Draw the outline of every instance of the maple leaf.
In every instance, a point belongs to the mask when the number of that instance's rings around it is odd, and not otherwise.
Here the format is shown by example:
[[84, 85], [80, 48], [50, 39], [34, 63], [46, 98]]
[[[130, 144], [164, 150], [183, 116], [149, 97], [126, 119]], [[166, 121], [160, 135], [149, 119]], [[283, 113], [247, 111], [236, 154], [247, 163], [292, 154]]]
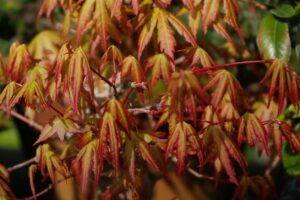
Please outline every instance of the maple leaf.
[[238, 135], [238, 142], [240, 143], [244, 140], [246, 140], [249, 145], [253, 146], [258, 143], [263, 150], [268, 154], [269, 154], [268, 141], [268, 134], [263, 124], [260, 120], [255, 114], [251, 113], [246, 113], [241, 119], [239, 126]]
[[108, 12], [107, 4], [111, 3], [110, 2], [103, 0], [89, 0], [85, 1], [81, 8], [78, 20], [77, 27], [77, 31], [76, 36], [77, 44], [81, 43], [80, 42], [81, 37], [84, 32], [89, 29], [95, 24], [95, 28], [98, 33], [98, 37], [100, 38], [102, 46], [104, 50], [107, 48], [107, 41], [108, 33], [115, 41], [120, 41], [119, 35], [121, 35], [119, 31], [112, 20]]
[[107, 34], [108, 34], [115, 40], [119, 42], [120, 42], [120, 38], [119, 36], [121, 35], [119, 31], [110, 17], [107, 10], [106, 1], [104, 0], [98, 0], [97, 2], [96, 0], [96, 5], [95, 9], [94, 18], [96, 21], [96, 29], [99, 35], [102, 42], [102, 46], [104, 50], [105, 49], [107, 48]]
[[219, 21], [216, 21], [213, 25], [214, 30], [221, 36], [227, 40], [232, 46], [235, 50], [237, 49], [236, 45], [234, 41], [228, 32], [225, 28], [224, 24]]
[[30, 81], [21, 86], [21, 88], [14, 96], [10, 103], [10, 107], [14, 107], [20, 100], [22, 98], [24, 98], [26, 105], [30, 107], [35, 107], [39, 104], [36, 103], [39, 102], [43, 107], [47, 107], [48, 104], [47, 103], [44, 97], [44, 95], [39, 85], [36, 81], [32, 80], [34, 81]]
[[118, 123], [126, 132], [129, 137], [130, 135], [130, 124], [128, 120], [129, 116], [128, 112], [127, 111], [124, 107], [121, 102], [116, 99], [112, 99], [110, 100], [109, 100], [106, 106], [106, 111], [110, 113], [111, 113], [114, 118]]
[[261, 81], [261, 83], [264, 82], [272, 75], [271, 79], [269, 92], [268, 96], [269, 100], [268, 105], [269, 107], [271, 100], [275, 93], [278, 88], [278, 113], [281, 113], [283, 111], [286, 97], [290, 97], [289, 98], [291, 102], [295, 107], [299, 107], [298, 98], [298, 94], [299, 88], [295, 75], [287, 70], [288, 68], [287, 64], [282, 60], [280, 59], [275, 59], [270, 66], [267, 72], [264, 77]]
[[77, 24], [77, 32], [76, 34], [77, 42], [79, 45], [81, 35], [92, 25], [92, 18], [95, 7], [96, 1], [94, 0], [85, 0], [83, 4], [80, 11]]
[[170, 153], [171, 155], [176, 148], [177, 168], [177, 174], [181, 174], [184, 168], [185, 164], [185, 160], [189, 152], [188, 151], [188, 143], [191, 147], [192, 151], [196, 152], [200, 165], [201, 167], [203, 164], [203, 154], [201, 149], [201, 145], [198, 137], [193, 127], [187, 123], [185, 122], [178, 122], [175, 127], [175, 129], [173, 133], [169, 136], [168, 143], [165, 152], [165, 156], [166, 160], [169, 157]]
[[201, 118], [202, 124], [202, 129], [204, 130], [210, 126], [212, 124], [217, 125], [215, 124], [220, 124], [221, 122], [221, 118], [219, 114], [220, 113], [215, 112], [215, 109], [210, 105], [209, 105], [204, 108], [203, 113]]
[[95, 183], [97, 184], [99, 180], [100, 176], [99, 156], [99, 147], [100, 143], [99, 139], [96, 139], [91, 141], [87, 144], [80, 150], [72, 164], [77, 179], [79, 180], [81, 191], [84, 194], [86, 194], [88, 186], [88, 182], [90, 178], [90, 176], [92, 172], [93, 171], [95, 179]]
[[213, 24], [217, 18], [218, 14], [218, 11], [220, 6], [221, 0], [205, 0], [203, 9], [202, 18], [204, 30], [205, 34], [207, 31], [209, 26]]
[[229, 71], [224, 70], [220, 70], [214, 73], [216, 74], [212, 77], [212, 78], [207, 84], [204, 88], [204, 92], [215, 85], [216, 85], [215, 90], [212, 95], [212, 105], [216, 108], [221, 102], [225, 95], [227, 91], [233, 104], [236, 108], [237, 104], [237, 94], [238, 92], [241, 96], [243, 94], [243, 90], [238, 81]]
[[49, 144], [43, 144], [38, 147], [36, 151], [36, 158], [38, 165], [39, 170], [40, 170], [44, 177], [45, 176], [47, 171], [53, 183], [57, 182], [56, 181], [55, 176], [55, 172], [57, 172], [64, 177], [66, 177], [70, 174], [69, 173], [66, 163], [63, 162], [52, 150]]
[[41, 5], [40, 9], [38, 13], [38, 17], [40, 17], [45, 13], [48, 18], [51, 19], [51, 15], [55, 7], [56, 6], [57, 6], [58, 1], [56, 0], [44, 0], [42, 5]]
[[[165, 96], [165, 101], [162, 102], [162, 106], [164, 111], [156, 127], [160, 126], [165, 121], [166, 121], [171, 113], [175, 113], [181, 118], [186, 110], [191, 116], [196, 124], [197, 112], [197, 106], [196, 106], [199, 101], [200, 105], [204, 105], [209, 102], [207, 94], [204, 91], [196, 78], [191, 71], [181, 71], [172, 73], [170, 81], [168, 85], [167, 92]], [[168, 100], [168, 96], [171, 97], [171, 101]]]
[[198, 44], [192, 33], [173, 15], [165, 10], [164, 10], [157, 7], [153, 9], [153, 11], [149, 21], [148, 19], [143, 28], [139, 37], [139, 43], [138, 58], [141, 58], [142, 52], [149, 42], [153, 34], [155, 28], [157, 28], [158, 42], [160, 45], [160, 50], [166, 54], [170, 57], [173, 62], [174, 58], [174, 54], [176, 43], [174, 36], [173, 30], [171, 29], [170, 24], [173, 26], [176, 31], [186, 39], [186, 41], [195, 46]]
[[154, 10], [150, 19], [143, 27], [143, 28], [139, 36], [138, 45], [138, 57], [139, 61], [141, 57], [143, 51], [150, 41], [152, 37], [154, 31], [156, 27], [158, 18], [158, 11], [156, 10]]
[[70, 133], [75, 133], [79, 132], [75, 125], [71, 120], [66, 117], [62, 118], [55, 118], [52, 122], [47, 124], [43, 129], [41, 132], [39, 137], [35, 143], [36, 144], [37, 144], [46, 140], [51, 137], [56, 133], [61, 141], [65, 140], [64, 139], [65, 134]]
[[300, 151], [300, 137], [299, 135], [287, 122], [281, 121], [276, 120], [276, 121], [270, 124], [270, 131], [273, 137], [274, 145], [276, 149], [279, 156], [282, 157], [282, 147], [285, 140], [289, 143], [293, 150], [294, 150], [298, 152]]
[[89, 86], [91, 96], [92, 94], [92, 97], [94, 92], [93, 79], [92, 72], [90, 68], [88, 60], [82, 48], [78, 47], [71, 56], [68, 68], [67, 77], [67, 86], [71, 91], [70, 99], [71, 101], [72, 107], [75, 113], [79, 113], [78, 104], [80, 95], [83, 85], [84, 78], [86, 79]]
[[244, 173], [246, 173], [246, 163], [244, 158], [242, 154], [233, 142], [226, 134], [219, 125], [212, 125], [204, 129], [204, 134], [203, 139], [205, 146], [211, 146], [215, 148], [209, 148], [212, 149], [216, 148], [215, 149], [219, 160], [220, 160], [221, 164], [225, 170], [229, 177], [231, 182], [238, 184], [238, 182], [234, 168], [232, 165], [231, 159], [234, 159], [240, 166], [243, 170]]
[[117, 66], [121, 64], [123, 60], [123, 56], [121, 50], [120, 52], [119, 48], [113, 45], [112, 45], [108, 47], [102, 56], [100, 60], [98, 69], [101, 73], [104, 69], [104, 68], [107, 64], [111, 64], [113, 66], [114, 72], [115, 73], [117, 73]]
[[218, 18], [220, 10], [222, 3], [224, 6], [225, 16], [223, 17], [224, 21], [232, 27], [233, 27], [240, 37], [242, 41], [244, 41], [243, 40], [239, 26], [237, 22], [237, 18], [240, 11], [239, 10], [238, 0], [205, 0], [203, 4], [202, 19], [204, 28], [204, 32], [206, 33], [208, 29], [212, 24], [217, 33], [218, 33], [229, 41], [235, 47], [233, 41]]
[[127, 8], [127, 4], [124, 2], [120, 0], [106, 0], [105, 2], [107, 6], [108, 10], [110, 10], [111, 17], [115, 17], [115, 18], [119, 23], [119, 25], [122, 25], [125, 29], [126, 27], [127, 33], [131, 33], [132, 29], [132, 26], [129, 20], [128, 19], [126, 10]]
[[210, 56], [203, 48], [199, 47], [194, 47], [196, 48], [189, 48], [186, 53], [187, 54], [186, 61], [184, 62], [189, 63], [187, 62], [191, 63], [190, 65], [194, 67], [197, 65], [201, 65], [203, 67], [209, 67], [214, 65], [215, 64], [213, 60]]
[[190, 30], [183, 25], [180, 20], [177, 19], [174, 15], [169, 12], [163, 11], [167, 16], [169, 21], [174, 28], [177, 32], [179, 34], [184, 37], [186, 41], [190, 43], [193, 47], [197, 46], [197, 41], [196, 39], [190, 31]]
[[114, 116], [110, 113], [109, 112], [105, 112], [102, 119], [100, 120], [99, 127], [99, 137], [100, 143], [99, 147], [100, 161], [100, 168], [102, 171], [104, 162], [103, 161], [103, 157], [109, 157], [113, 160], [112, 161], [115, 171], [115, 175], [117, 176], [119, 175], [120, 167], [120, 160], [119, 156], [120, 148], [120, 132], [115, 122]]
[[182, 2], [187, 8], [191, 13], [192, 16], [195, 16], [195, 11], [194, 0], [182, 0]]
[[44, 0], [42, 4], [38, 13], [38, 17], [40, 17], [44, 14], [46, 14], [47, 18], [50, 19], [51, 19], [51, 15], [54, 9], [57, 5], [59, 5], [63, 6], [63, 4], [64, 0]]
[[233, 103], [227, 102], [223, 102], [221, 106], [220, 107], [220, 117], [223, 119], [231, 121], [236, 120], [240, 118], [240, 116], [237, 109], [231, 104]]
[[8, 83], [2, 91], [0, 95], [0, 105], [4, 105], [6, 107], [11, 107], [11, 101], [13, 100], [13, 96], [14, 96], [17, 89], [17, 85], [15, 81], [12, 81]]
[[59, 45], [60, 47], [62, 43], [62, 39], [61, 37], [58, 33], [54, 31], [47, 30], [41, 32], [34, 37], [28, 46], [28, 49], [34, 59], [41, 59], [49, 57], [49, 61], [53, 62], [59, 49]]
[[194, 16], [193, 15], [189, 15], [188, 18], [188, 23], [192, 33], [193, 33], [193, 34], [196, 39], [199, 29], [200, 29], [201, 13], [201, 12], [198, 8], [197, 12], [196, 10]]
[[37, 170], [37, 166], [36, 164], [32, 164], [32, 166], [31, 164], [28, 170], [30, 185], [31, 190], [33, 195], [33, 197], [35, 200], [37, 199], [36, 194], [35, 186], [34, 181], [35, 174]]
[[[132, 74], [131, 75], [131, 78], [133, 82], [139, 84], [139, 83], [143, 83], [145, 82], [144, 73], [141, 67], [139, 62], [137, 61], [135, 57], [131, 56], [127, 56], [122, 62], [121, 69], [121, 79], [123, 80], [128, 73]], [[138, 88], [138, 92], [142, 102], [144, 102], [144, 91], [141, 87], [141, 89]]]
[[7, 73], [12, 80], [16, 81], [21, 79], [21, 80], [25, 79], [26, 75], [25, 74], [29, 68], [30, 68], [33, 63], [33, 60], [25, 44], [20, 44], [16, 42], [11, 45], [9, 53], [9, 56]]
[[152, 87], [154, 87], [159, 79], [162, 77], [165, 83], [168, 83], [171, 75], [171, 64], [168, 58], [165, 54], [161, 53], [163, 54], [157, 54], [151, 57], [147, 60], [146, 67], [146, 71], [150, 68], [152, 68], [151, 75], [151, 83]]
[[238, 1], [236, 0], [223, 0], [224, 5], [225, 15], [224, 19], [229, 25], [233, 27], [238, 34], [242, 40], [243, 42], [243, 40], [239, 26], [237, 20], [237, 16], [239, 12], [239, 8]]
[[58, 52], [56, 57], [55, 59], [55, 63], [53, 69], [51, 70], [54, 74], [56, 85], [56, 89], [61, 85], [62, 79], [65, 79], [65, 75], [64, 71], [68, 71], [66, 70], [73, 52], [73, 50], [69, 42], [62, 45], [62, 46]]
[[174, 58], [174, 53], [175, 49], [176, 41], [174, 37], [174, 34], [170, 26], [167, 18], [164, 12], [160, 11], [159, 10], [158, 16], [157, 16], [159, 20], [157, 21], [158, 37], [158, 41], [160, 44], [160, 49], [161, 51], [166, 53], [173, 61]]

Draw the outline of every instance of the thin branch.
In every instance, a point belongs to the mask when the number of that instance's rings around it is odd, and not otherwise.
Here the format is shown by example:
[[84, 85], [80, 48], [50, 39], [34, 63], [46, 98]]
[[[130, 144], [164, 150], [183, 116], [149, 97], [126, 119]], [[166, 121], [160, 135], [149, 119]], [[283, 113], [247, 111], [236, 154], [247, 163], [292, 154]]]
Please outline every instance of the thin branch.
[[[20, 114], [15, 111], [11, 110], [12, 111], [9, 111], [12, 116], [22, 121], [32, 127], [39, 131], [42, 131], [43, 127], [43, 126], [32, 120]], [[9, 110], [3, 107], [1, 107], [2, 110], [6, 112]]]
[[146, 82], [136, 83], [137, 82], [132, 82], [131, 85], [131, 87], [135, 89], [139, 89], [146, 90], [147, 89], [147, 85]]
[[265, 176], [269, 176], [274, 168], [277, 166], [280, 161], [280, 157], [277, 155], [276, 155], [269, 167], [266, 168], [265, 172]]
[[36, 157], [32, 157], [34, 158], [31, 158], [21, 163], [20, 163], [8, 168], [7, 169], [8, 172], [11, 172], [15, 170], [19, 169], [28, 165], [34, 162], [36, 162]]
[[[201, 174], [194, 170], [190, 168], [187, 168], [187, 171], [195, 177], [200, 179], [204, 179], [212, 181], [215, 181], [215, 178], [211, 176], [206, 176], [208, 175]], [[220, 179], [219, 181], [226, 183], [230, 183], [232, 182], [228, 179]]]
[[199, 69], [193, 68], [192, 70], [193, 74], [200, 74], [209, 72], [213, 70], [218, 70], [223, 69], [229, 67], [235, 67], [239, 65], [257, 64], [266, 63], [272, 63], [273, 61], [273, 59], [269, 60], [261, 60], [247, 61], [243, 61], [231, 63], [216, 65], [215, 65], [208, 67]]
[[129, 112], [135, 115], [135, 114], [139, 114], [144, 113], [149, 114], [153, 112], [153, 110], [146, 108], [129, 108], [128, 111]]
[[[33, 196], [22, 198], [17, 198], [17, 200], [31, 200], [36, 199], [36, 198], [41, 196], [45, 194], [50, 191], [53, 187], [53, 184], [49, 184], [48, 187], [41, 191], [37, 193]], [[56, 185], [62, 182], [67, 180], [68, 179], [74, 177], [72, 176], [73, 175], [69, 176], [63, 179], [57, 181], [55, 184]]]
[[106, 78], [103, 76], [98, 72], [94, 69], [93, 68], [92, 66], [91, 69], [99, 78], [100, 76], [100, 80], [101, 79], [111, 87], [113, 88], [113, 90], [115, 98], [118, 98], [118, 95], [117, 90], [115, 85]]

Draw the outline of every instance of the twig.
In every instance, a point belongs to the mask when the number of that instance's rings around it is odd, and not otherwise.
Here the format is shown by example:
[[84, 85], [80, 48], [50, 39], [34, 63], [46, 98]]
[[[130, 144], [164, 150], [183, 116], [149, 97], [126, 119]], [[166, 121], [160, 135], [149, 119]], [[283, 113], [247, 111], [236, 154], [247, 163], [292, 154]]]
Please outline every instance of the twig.
[[[20, 114], [12, 110], [11, 109], [10, 113], [12, 116], [24, 122], [30, 126], [38, 130], [38, 131], [42, 131], [43, 130], [43, 126], [32, 120], [27, 118]], [[6, 108], [2, 107], [1, 108], [2, 110], [6, 112], [9, 111]]]
[[100, 76], [100, 80], [101, 79], [111, 87], [113, 88], [115, 98], [118, 98], [118, 95], [117, 90], [115, 85], [106, 78], [103, 76], [101, 74], [91, 67], [91, 69], [99, 78]]
[[280, 157], [277, 155], [276, 155], [269, 167], [265, 170], [265, 176], [269, 176], [271, 172], [277, 165], [280, 161]]
[[32, 157], [34, 158], [31, 158], [21, 163], [20, 163], [8, 168], [7, 169], [8, 172], [11, 172], [15, 170], [19, 169], [28, 165], [34, 162], [36, 162], [36, 157]]
[[147, 85], [146, 82], [136, 83], [137, 82], [132, 82], [131, 85], [131, 87], [135, 89], [139, 89], [146, 90], [147, 89]]
[[[215, 181], [215, 178], [214, 177], [201, 174], [190, 168], [187, 168], [187, 171], [191, 174], [197, 178], [202, 179], [210, 180], [211, 181]], [[232, 182], [228, 179], [220, 179], [219, 181], [226, 183], [230, 183]]]
[[153, 110], [146, 108], [130, 108], [129, 107], [128, 112], [135, 114], [145, 113], [148, 114], [153, 112]]
[[[41, 191], [37, 193], [33, 196], [22, 198], [17, 198], [17, 200], [32, 200], [37, 198], [35, 197], [39, 197], [45, 194], [53, 188], [53, 184], [49, 184], [48, 187]], [[74, 177], [72, 176], [73, 175], [69, 176], [63, 179], [57, 181], [55, 184], [56, 185], [62, 182], [67, 180], [68, 179]]]
[[215, 65], [208, 67], [199, 69], [193, 68], [192, 70], [193, 74], [200, 74], [205, 73], [210, 71], [215, 70], [223, 69], [229, 67], [236, 67], [237, 65], [241, 65], [256, 64], [267, 63], [271, 63], [273, 62], [272, 58], [271, 60], [261, 60], [247, 61], [243, 61], [231, 63], [223, 64], [219, 65]]

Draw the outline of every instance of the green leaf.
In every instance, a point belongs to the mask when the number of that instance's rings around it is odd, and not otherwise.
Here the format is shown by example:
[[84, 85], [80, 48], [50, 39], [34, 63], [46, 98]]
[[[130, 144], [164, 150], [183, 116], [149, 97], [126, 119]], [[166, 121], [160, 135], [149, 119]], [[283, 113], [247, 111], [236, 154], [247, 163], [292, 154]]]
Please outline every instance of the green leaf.
[[282, 5], [276, 8], [277, 9], [273, 9], [272, 8], [271, 13], [274, 15], [281, 18], [290, 18], [294, 16], [295, 16], [296, 12], [296, 11], [291, 5], [287, 4], [282, 4]]
[[289, 35], [288, 26], [288, 24], [280, 21], [276, 19], [273, 15], [269, 14], [265, 16], [260, 25], [260, 26], [257, 38], [257, 43], [259, 50], [261, 54], [264, 59], [273, 59], [277, 58], [282, 59], [287, 62], [288, 62], [290, 57], [291, 51], [291, 43]]
[[285, 143], [283, 149], [283, 165], [286, 170], [288, 174], [293, 175], [299, 175], [300, 173], [300, 154], [296, 152], [292, 152], [292, 151], [287, 143]]

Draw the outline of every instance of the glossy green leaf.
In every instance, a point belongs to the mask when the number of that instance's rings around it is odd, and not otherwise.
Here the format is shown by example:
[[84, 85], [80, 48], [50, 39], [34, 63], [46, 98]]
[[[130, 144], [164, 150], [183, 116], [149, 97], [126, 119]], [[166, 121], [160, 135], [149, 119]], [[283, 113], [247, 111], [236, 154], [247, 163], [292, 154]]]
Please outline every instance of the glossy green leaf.
[[300, 173], [300, 154], [296, 152], [292, 152], [292, 151], [288, 144], [286, 143], [285, 142], [283, 149], [282, 155], [283, 161], [283, 165], [286, 170], [288, 174], [293, 175], [299, 175]]
[[271, 13], [274, 15], [281, 18], [290, 18], [294, 16], [295, 16], [296, 12], [296, 11], [291, 5], [287, 4], [282, 4], [282, 5], [275, 9], [273, 9], [272, 8]]
[[265, 16], [260, 25], [259, 31], [257, 37], [257, 43], [259, 50], [261, 54], [264, 59], [273, 59], [277, 58], [282, 59], [288, 62], [290, 57], [291, 51], [291, 43], [289, 35], [288, 26], [288, 24], [280, 21], [273, 16], [274, 15], [268, 14], [270, 15]]

